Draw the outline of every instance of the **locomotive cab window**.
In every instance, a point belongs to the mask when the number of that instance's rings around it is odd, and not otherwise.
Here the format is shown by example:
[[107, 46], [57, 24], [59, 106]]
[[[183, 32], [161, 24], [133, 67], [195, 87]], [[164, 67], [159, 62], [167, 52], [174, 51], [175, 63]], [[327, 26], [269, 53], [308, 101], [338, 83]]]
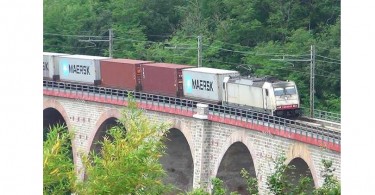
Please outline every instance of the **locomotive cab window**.
[[294, 86], [292, 87], [286, 87], [285, 90], [286, 94], [289, 95], [295, 95], [296, 94], [296, 90]]
[[284, 93], [284, 89], [282, 88], [275, 88], [274, 91], [275, 96], [279, 96], [286, 95]]

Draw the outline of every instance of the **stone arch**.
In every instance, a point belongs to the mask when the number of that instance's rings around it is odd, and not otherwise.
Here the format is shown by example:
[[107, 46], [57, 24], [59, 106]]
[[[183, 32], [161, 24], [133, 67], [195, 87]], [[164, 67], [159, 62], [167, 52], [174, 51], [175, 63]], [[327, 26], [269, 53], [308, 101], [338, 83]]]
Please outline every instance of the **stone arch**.
[[286, 159], [285, 163], [288, 164], [289, 164], [295, 159], [299, 158], [303, 160], [307, 165], [310, 170], [313, 180], [315, 188], [316, 187], [318, 186], [318, 180], [316, 171], [314, 165], [312, 157], [307, 145], [305, 144], [299, 143], [295, 143], [290, 146], [288, 151], [286, 155]]
[[[187, 142], [187, 146], [190, 151], [189, 155], [185, 156], [184, 160], [177, 164], [170, 161], [167, 156], [163, 156], [160, 160], [168, 176], [164, 182], [171, 183], [178, 188], [169, 194], [176, 194], [180, 192], [186, 191], [190, 191], [193, 189], [194, 167], [194, 146], [192, 138], [190, 123], [177, 118], [173, 118], [168, 120], [171, 124], [169, 131], [170, 134], [165, 135], [169, 138], [171, 136], [177, 138], [181, 144], [185, 141]], [[172, 139], [170, 143], [166, 142], [167, 146], [166, 152], [168, 156], [173, 151], [175, 151], [177, 146], [171, 146], [175, 148], [168, 152], [169, 147], [168, 144], [176, 145], [176, 144]], [[159, 117], [155, 120], [162, 123], [162, 121]], [[171, 158], [180, 158], [175, 155]], [[187, 152], [187, 147], [183, 150]], [[176, 149], [180, 152], [181, 150]]]
[[[50, 108], [52, 108], [58, 111], [61, 115], [66, 123], [68, 130], [70, 133], [73, 129], [68, 116], [64, 108], [61, 104], [60, 102], [55, 99], [49, 99], [44, 101], [43, 102], [43, 110]], [[77, 168], [77, 161], [78, 163], [77, 154], [78, 156], [77, 151], [76, 145], [74, 140], [72, 140], [72, 146], [73, 160], [75, 167], [76, 171], [78, 171]]]
[[[258, 166], [258, 162], [253, 144], [247, 139], [246, 132], [245, 130], [239, 130], [241, 131], [236, 131], [231, 134], [225, 141], [221, 149], [215, 164], [212, 176], [217, 177], [221, 163], [224, 159], [226, 153], [230, 148], [232, 146], [239, 143], [243, 144], [249, 152], [250, 153], [250, 157], [253, 161], [249, 163], [253, 163], [255, 175], [258, 179], [258, 169], [257, 171]], [[259, 184], [259, 179], [258, 182]]]
[[[217, 159], [215, 163], [214, 171], [212, 175], [215, 176], [217, 175], [217, 172], [221, 162], [226, 152], [229, 148], [231, 146], [235, 143], [237, 142], [241, 142], [242, 143], [246, 146], [250, 153], [254, 162], [254, 167], [257, 168], [258, 166], [257, 159], [255, 155], [256, 154], [255, 151], [254, 147], [252, 143], [246, 139], [246, 132], [244, 131], [236, 131], [229, 136], [224, 143]], [[257, 169], [255, 169], [256, 173], [258, 176]]]
[[86, 154], [88, 154], [93, 143], [95, 136], [103, 123], [107, 120], [111, 118], [115, 118], [119, 119], [121, 116], [121, 114], [119, 110], [117, 109], [110, 109], [101, 114], [101, 115], [97, 121], [93, 130], [92, 132], [91, 130], [88, 140], [86, 150]]
[[172, 119], [170, 122], [172, 123], [172, 127], [169, 129], [178, 129], [184, 136], [187, 141], [188, 144], [190, 149], [193, 160], [194, 163], [194, 152], [195, 154], [194, 145], [192, 139], [191, 129], [189, 127], [186, 123], [181, 122], [181, 120], [176, 119]]
[[172, 127], [166, 136], [167, 140], [164, 142], [166, 147], [165, 152], [167, 153], [160, 158], [160, 162], [167, 174], [167, 176], [164, 180], [164, 182], [174, 185], [177, 189], [172, 191], [170, 194], [177, 194], [181, 192], [190, 191], [193, 189], [194, 167], [194, 162], [192, 154], [191, 148], [185, 135], [181, 130], [174, 127]]

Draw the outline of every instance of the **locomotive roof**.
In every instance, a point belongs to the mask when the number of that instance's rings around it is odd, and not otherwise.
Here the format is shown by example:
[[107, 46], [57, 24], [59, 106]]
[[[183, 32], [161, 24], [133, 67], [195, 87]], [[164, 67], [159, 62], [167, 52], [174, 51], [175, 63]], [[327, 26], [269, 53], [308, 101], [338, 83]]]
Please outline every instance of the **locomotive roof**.
[[233, 77], [227, 82], [240, 84], [247, 85], [251, 85], [257, 87], [261, 87], [263, 86], [265, 82], [276, 83], [280, 82], [281, 81], [273, 77], [265, 77], [261, 78], [253, 77]]

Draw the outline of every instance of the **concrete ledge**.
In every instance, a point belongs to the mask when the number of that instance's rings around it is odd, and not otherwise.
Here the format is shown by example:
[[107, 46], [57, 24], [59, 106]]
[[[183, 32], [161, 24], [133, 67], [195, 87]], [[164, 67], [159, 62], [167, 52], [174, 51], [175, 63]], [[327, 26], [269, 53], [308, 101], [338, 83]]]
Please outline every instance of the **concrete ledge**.
[[208, 116], [206, 115], [194, 114], [193, 117], [199, 119], [203, 119], [207, 120], [208, 118]]
[[200, 103], [198, 103], [197, 106], [197, 113], [193, 115], [193, 117], [199, 119], [203, 119], [207, 120], [208, 118], [208, 105]]

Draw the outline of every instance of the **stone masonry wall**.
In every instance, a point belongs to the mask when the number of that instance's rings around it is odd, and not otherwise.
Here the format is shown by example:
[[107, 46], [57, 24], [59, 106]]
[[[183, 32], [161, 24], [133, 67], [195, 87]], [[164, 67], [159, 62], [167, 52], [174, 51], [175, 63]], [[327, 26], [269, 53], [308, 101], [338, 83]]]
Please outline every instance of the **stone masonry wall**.
[[[341, 167], [340, 158], [340, 153], [315, 146], [302, 143], [293, 140], [230, 125], [193, 118], [152, 111], [145, 110], [145, 114], [154, 122], [164, 122], [168, 121], [172, 123], [174, 128], [179, 129], [184, 135], [187, 140], [191, 150], [194, 164], [194, 173], [193, 188], [204, 187], [210, 190], [211, 187], [209, 183], [210, 179], [216, 176], [220, 163], [227, 149], [235, 142], [241, 142], [246, 145], [253, 159], [258, 181], [260, 194], [268, 194], [266, 183], [267, 177], [273, 172], [273, 160], [280, 155], [285, 154], [289, 163], [293, 158], [300, 157], [308, 164], [314, 179], [315, 185], [321, 186], [323, 182], [321, 171], [323, 170], [322, 159], [332, 160], [336, 177], [340, 180]], [[65, 110], [70, 124], [74, 128], [76, 135], [74, 140], [76, 155], [78, 157], [80, 152], [87, 153], [89, 146], [90, 139], [95, 133], [100, 125], [97, 121], [105, 114], [115, 110], [120, 110], [121, 106], [63, 98], [59, 97], [43, 96], [44, 101], [53, 99], [59, 102]], [[78, 171], [82, 166], [81, 161], [77, 157], [76, 165]]]

